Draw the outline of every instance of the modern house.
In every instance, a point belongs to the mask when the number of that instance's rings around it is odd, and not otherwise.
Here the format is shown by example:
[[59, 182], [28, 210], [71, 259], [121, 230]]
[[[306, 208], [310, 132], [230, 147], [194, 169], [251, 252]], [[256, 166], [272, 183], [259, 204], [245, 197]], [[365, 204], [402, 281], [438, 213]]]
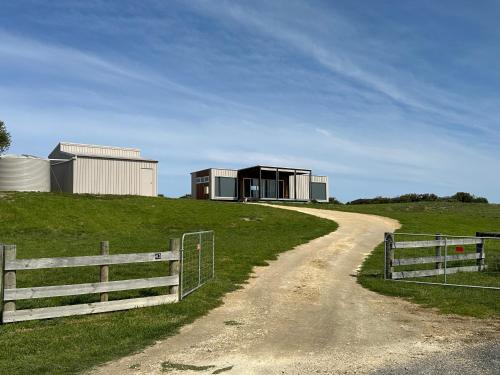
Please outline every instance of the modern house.
[[305, 169], [272, 167], [268, 166], [256, 166], [238, 170], [212, 168], [191, 173], [192, 197], [196, 199], [205, 199], [234, 201], [247, 199], [252, 200], [312, 201], [328, 202], [328, 176], [313, 176], [311, 170]]
[[157, 161], [141, 157], [139, 149], [119, 147], [91, 145], [65, 142], [60, 142], [50, 154], [51, 164], [51, 190], [55, 191], [82, 194], [103, 194], [126, 195], [157, 196]]

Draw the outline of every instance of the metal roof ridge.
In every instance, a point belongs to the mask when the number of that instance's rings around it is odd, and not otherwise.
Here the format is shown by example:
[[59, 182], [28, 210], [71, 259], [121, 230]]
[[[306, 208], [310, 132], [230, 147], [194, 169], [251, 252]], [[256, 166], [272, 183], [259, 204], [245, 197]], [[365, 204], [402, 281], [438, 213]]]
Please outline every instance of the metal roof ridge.
[[58, 143], [60, 144], [58, 145], [64, 145], [79, 146], [92, 147], [96, 148], [111, 149], [119, 150], [134, 151], [138, 152], [142, 151], [138, 148], [132, 147], [109, 146], [103, 145], [89, 144], [72, 142], [62, 141]]

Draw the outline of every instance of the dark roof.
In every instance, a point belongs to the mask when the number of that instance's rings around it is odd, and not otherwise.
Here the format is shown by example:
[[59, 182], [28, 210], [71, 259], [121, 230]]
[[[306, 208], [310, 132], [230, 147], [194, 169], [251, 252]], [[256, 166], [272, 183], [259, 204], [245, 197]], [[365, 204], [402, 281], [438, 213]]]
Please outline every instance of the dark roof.
[[239, 171], [258, 168], [260, 169], [262, 168], [279, 169], [285, 169], [301, 171], [307, 171], [311, 172], [313, 170], [304, 168], [282, 167], [274, 166], [264, 165], [258, 165], [254, 166], [245, 168], [239, 169]]

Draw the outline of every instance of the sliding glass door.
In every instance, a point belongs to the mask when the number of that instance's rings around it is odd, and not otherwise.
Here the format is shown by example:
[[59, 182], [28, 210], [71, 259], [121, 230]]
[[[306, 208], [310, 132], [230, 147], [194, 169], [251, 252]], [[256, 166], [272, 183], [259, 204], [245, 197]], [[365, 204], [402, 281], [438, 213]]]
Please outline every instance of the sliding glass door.
[[244, 198], [259, 198], [259, 179], [245, 178], [243, 179], [244, 187]]

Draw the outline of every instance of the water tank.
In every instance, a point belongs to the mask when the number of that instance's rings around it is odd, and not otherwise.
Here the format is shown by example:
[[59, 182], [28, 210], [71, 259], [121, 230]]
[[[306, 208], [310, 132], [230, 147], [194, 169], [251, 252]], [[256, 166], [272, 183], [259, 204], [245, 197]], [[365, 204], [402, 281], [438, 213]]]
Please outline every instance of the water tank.
[[28, 155], [0, 155], [0, 191], [31, 191], [50, 192], [50, 160]]

